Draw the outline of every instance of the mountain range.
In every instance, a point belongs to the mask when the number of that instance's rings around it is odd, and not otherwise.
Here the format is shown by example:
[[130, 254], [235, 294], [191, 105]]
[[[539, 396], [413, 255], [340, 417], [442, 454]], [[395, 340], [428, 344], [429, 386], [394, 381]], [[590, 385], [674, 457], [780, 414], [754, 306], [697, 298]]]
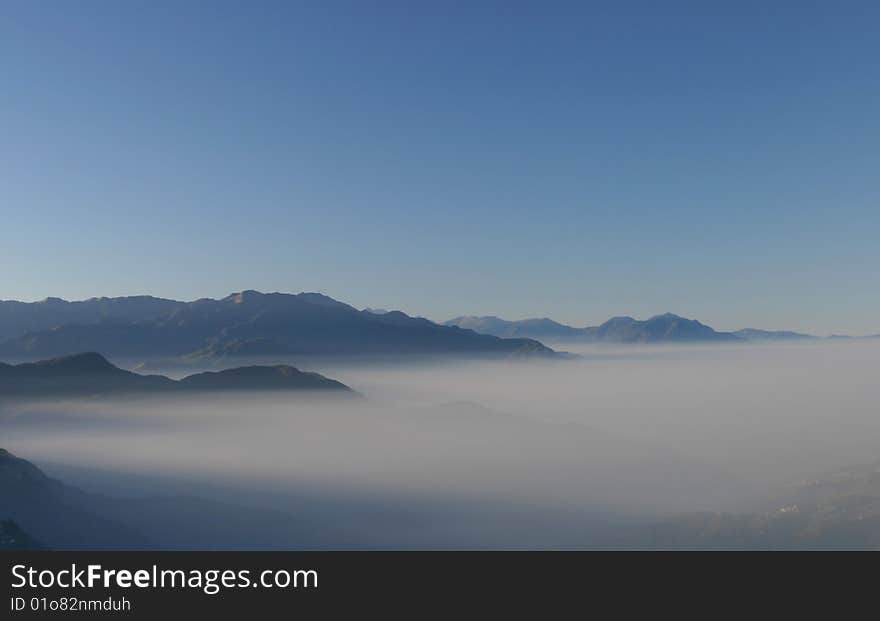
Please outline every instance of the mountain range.
[[505, 337], [527, 337], [549, 341], [566, 341], [616, 343], [642, 343], [743, 341], [747, 338], [737, 333], [719, 332], [696, 320], [686, 318], [667, 312], [641, 321], [628, 316], [615, 317], [598, 326], [581, 328], [571, 327], [546, 318], [511, 321], [492, 316], [488, 317], [463, 316], [447, 321], [444, 325], [466, 328], [482, 333]]
[[189, 303], [145, 297], [121, 298], [96, 298], [77, 303], [51, 299], [36, 303], [0, 302], [0, 334], [8, 338], [0, 344], [0, 358], [11, 360], [35, 360], [86, 351], [99, 351], [108, 356], [143, 358], [184, 358], [192, 360], [213, 360], [239, 357], [400, 355], [409, 354], [474, 354], [498, 356], [552, 356], [555, 352], [535, 340], [523, 338], [506, 339], [441, 325], [397, 311], [382, 313], [362, 311], [319, 293], [282, 294], [245, 291], [219, 299], [202, 299]]
[[162, 394], [166, 393], [267, 390], [292, 391], [330, 391], [338, 393], [357, 394], [344, 384], [315, 373], [304, 372], [288, 365], [239, 367], [216, 372], [203, 372], [175, 380], [159, 375], [142, 375], [116, 367], [98, 353], [85, 353], [36, 362], [16, 365], [0, 364], [0, 398], [83, 396], [114, 394]]
[[144, 360], [154, 358], [193, 364], [229, 364], [230, 360], [245, 358], [375, 357], [410, 355], [454, 355], [508, 357], [554, 357], [560, 355], [542, 343], [670, 343], [780, 341], [802, 341], [819, 337], [791, 331], [773, 331], [748, 328], [732, 332], [720, 332], [694, 319], [668, 313], [640, 320], [627, 316], [615, 317], [598, 326], [573, 327], [545, 318], [512, 321], [493, 316], [461, 316], [439, 324], [426, 319], [380, 308], [357, 309], [320, 293], [263, 293], [247, 290], [219, 299], [206, 298], [188, 302], [146, 296], [106, 297], [70, 302], [54, 297], [38, 302], [0, 301], [0, 359], [23, 361], [57, 357], [84, 351], [98, 351], [113, 357]]
[[791, 331], [772, 331], [750, 328], [746, 328], [732, 333], [747, 340], [756, 341], [797, 341], [810, 340], [820, 338], [813, 335]]

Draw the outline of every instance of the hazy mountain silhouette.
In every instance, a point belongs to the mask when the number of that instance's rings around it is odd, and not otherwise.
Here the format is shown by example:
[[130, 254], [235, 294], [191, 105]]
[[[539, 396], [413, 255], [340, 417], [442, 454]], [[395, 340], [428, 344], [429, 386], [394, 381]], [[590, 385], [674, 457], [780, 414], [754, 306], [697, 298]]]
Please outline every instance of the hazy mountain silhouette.
[[540, 340], [568, 340], [578, 338], [583, 330], [559, 323], [547, 318], [509, 321], [493, 316], [478, 317], [474, 316], [461, 316], [448, 321], [443, 325], [456, 326], [472, 330], [484, 334], [488, 334], [504, 338], [518, 337], [523, 338], [532, 338]]
[[497, 336], [514, 335], [524, 337], [538, 338], [549, 341], [567, 341], [625, 343], [694, 342], [713, 341], [739, 341], [744, 339], [732, 333], [719, 332], [698, 321], [667, 313], [644, 320], [638, 320], [631, 317], [615, 317], [597, 327], [574, 328], [548, 319], [530, 319], [518, 321], [508, 321], [495, 317], [459, 317], [445, 323]]
[[21, 335], [0, 344], [0, 356], [17, 360], [53, 357], [83, 351], [99, 351], [112, 356], [143, 357], [169, 357], [186, 356], [200, 358], [294, 355], [304, 356], [432, 354], [550, 355], [555, 352], [535, 341], [527, 339], [504, 339], [441, 325], [397, 311], [380, 314], [359, 310], [318, 293], [285, 294], [244, 291], [219, 300], [204, 299], [189, 303], [176, 303], [169, 312], [153, 318], [127, 321], [114, 317], [91, 323], [74, 323]]
[[344, 384], [315, 373], [304, 372], [287, 365], [241, 367], [213, 373], [199, 373], [176, 381], [160, 375], [143, 375], [118, 368], [98, 353], [85, 353], [32, 363], [25, 363], [17, 365], [0, 364], [0, 398], [76, 396], [107, 394], [130, 394], [177, 393], [191, 391], [250, 390], [329, 391], [355, 394]]
[[749, 328], [734, 331], [733, 334], [745, 339], [755, 341], [777, 341], [781, 340], [785, 341], [814, 339], [819, 338], [812, 335], [790, 331], [772, 331]]
[[353, 392], [346, 385], [313, 372], [304, 372], [287, 365], [257, 366], [243, 367], [214, 372], [200, 373], [183, 378], [176, 384], [180, 389], [209, 391], [230, 390], [327, 390], [343, 392]]
[[4, 449], [0, 449], [0, 520], [11, 520], [20, 525], [32, 536], [52, 548], [61, 549], [83, 548], [96, 549], [131, 547], [150, 547], [146, 539], [133, 530], [100, 516], [104, 499], [87, 494], [49, 477], [31, 463], [15, 456]]

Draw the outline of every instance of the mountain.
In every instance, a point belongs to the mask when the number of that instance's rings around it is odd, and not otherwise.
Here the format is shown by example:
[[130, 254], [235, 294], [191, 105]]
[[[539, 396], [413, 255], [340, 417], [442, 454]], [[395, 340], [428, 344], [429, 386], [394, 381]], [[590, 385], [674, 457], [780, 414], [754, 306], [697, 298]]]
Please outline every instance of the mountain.
[[329, 390], [353, 393], [346, 385], [313, 372], [304, 372], [290, 366], [279, 365], [275, 366], [254, 366], [229, 369], [221, 371], [200, 373], [183, 378], [177, 384], [180, 389], [202, 391], [237, 390]]
[[426, 354], [472, 354], [501, 356], [534, 355], [553, 356], [552, 350], [531, 339], [503, 339], [453, 327], [443, 326], [396, 311], [380, 314], [359, 310], [321, 294], [313, 293], [287, 294], [244, 291], [219, 300], [205, 299], [179, 305], [158, 317], [128, 321], [113, 318], [91, 323], [76, 323], [28, 333], [0, 343], [0, 357], [21, 360], [54, 357], [81, 351], [99, 351], [112, 356], [210, 359], [249, 356], [340, 356]]
[[372, 308], [368, 307], [363, 309], [366, 313], [367, 312], [378, 315], [383, 315], [388, 313], [389, 311], [387, 309], [381, 308]]
[[0, 341], [22, 336], [27, 333], [46, 330], [69, 324], [89, 324], [104, 321], [119, 321], [126, 322], [147, 320], [166, 315], [185, 303], [148, 296], [133, 296], [113, 298], [103, 297], [71, 302], [56, 298], [48, 298], [39, 302], [28, 303], [16, 301], [0, 301]]
[[507, 321], [494, 316], [484, 317], [463, 316], [447, 321], [445, 325], [451, 325], [497, 336], [517, 336], [551, 341], [566, 341], [620, 343], [704, 342], [709, 341], [739, 341], [744, 339], [734, 334], [716, 331], [698, 321], [684, 318], [667, 312], [644, 320], [637, 320], [631, 317], [615, 317], [598, 326], [582, 328], [571, 327], [548, 319], [530, 319], [518, 321]]
[[135, 487], [123, 499], [83, 491], [48, 476], [34, 464], [0, 448], [0, 550], [25, 549], [77, 550], [234, 549], [299, 549], [356, 546], [357, 540], [334, 525], [280, 511], [246, 506], [222, 495], [212, 498], [184, 495], [141, 496]]
[[33, 464], [10, 453], [4, 449], [0, 449], [0, 520], [22, 525], [30, 535], [54, 549], [89, 548], [94, 550], [127, 547], [149, 547], [148, 542], [136, 532], [114, 521], [101, 517], [102, 498], [90, 495], [49, 477]]
[[531, 338], [541, 340], [569, 340], [580, 337], [582, 330], [564, 325], [547, 318], [510, 321], [493, 316], [460, 316], [448, 321], [444, 325], [469, 329], [479, 333], [492, 335], [503, 338]]
[[158, 375], [143, 375], [120, 369], [98, 353], [85, 353], [32, 363], [25, 363], [17, 365], [0, 364], [0, 398], [33, 397], [66, 397], [91, 395], [175, 393], [199, 391], [244, 390], [334, 391], [355, 394], [352, 390], [343, 384], [315, 373], [303, 372], [291, 366], [254, 366], [235, 368], [219, 372], [194, 374], [177, 381]]
[[605, 342], [632, 343], [688, 342], [725, 341], [738, 341], [743, 340], [730, 333], [718, 332], [696, 320], [684, 318], [667, 312], [642, 321], [627, 317], [615, 317], [595, 328], [586, 328], [584, 332], [586, 340]]
[[45, 547], [36, 541], [26, 533], [12, 520], [4, 520], [0, 522], [0, 551], [29, 551], [40, 550]]
[[145, 494], [134, 484], [124, 497], [114, 497], [84, 491], [48, 476], [34, 464], [0, 448], [0, 550], [25, 549], [74, 550], [242, 549], [304, 549], [364, 546], [354, 535], [327, 520], [325, 513], [310, 517], [306, 508], [303, 515], [241, 504], [234, 496], [221, 493], [215, 497], [183, 495], [171, 490], [162, 495]]
[[732, 333], [744, 339], [752, 341], [783, 341], [806, 340], [819, 338], [812, 335], [790, 331], [771, 331], [749, 328], [745, 328]]
[[98, 353], [84, 353], [30, 363], [11, 365], [0, 363], [0, 397], [39, 396], [76, 396], [94, 394], [145, 392], [174, 389], [177, 383], [163, 376], [137, 374], [118, 368]]

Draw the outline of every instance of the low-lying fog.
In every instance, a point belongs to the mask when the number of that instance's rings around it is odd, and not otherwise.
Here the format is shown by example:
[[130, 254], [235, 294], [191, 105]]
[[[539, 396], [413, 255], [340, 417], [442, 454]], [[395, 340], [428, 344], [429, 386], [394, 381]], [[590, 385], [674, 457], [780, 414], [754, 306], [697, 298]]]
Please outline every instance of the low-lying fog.
[[828, 342], [802, 344], [699, 347], [561, 347], [584, 355], [571, 361], [438, 363], [413, 365], [298, 365], [342, 381], [364, 395], [361, 401], [250, 394], [207, 399], [160, 399], [29, 404], [3, 416], [1, 445], [70, 484], [120, 498], [175, 497], [175, 501], [156, 501], [162, 515], [144, 515], [138, 527], [162, 547], [255, 548], [319, 547], [428, 548], [617, 547], [627, 528], [671, 514], [699, 510], [751, 510], [790, 482], [880, 457], [879, 341]]

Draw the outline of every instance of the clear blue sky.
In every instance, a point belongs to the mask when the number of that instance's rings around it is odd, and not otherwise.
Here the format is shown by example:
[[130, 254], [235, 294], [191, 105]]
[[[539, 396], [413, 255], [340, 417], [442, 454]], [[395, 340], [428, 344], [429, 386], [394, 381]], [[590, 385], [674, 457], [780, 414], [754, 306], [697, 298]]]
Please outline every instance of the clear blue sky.
[[188, 299], [248, 288], [288, 291], [318, 290], [358, 306], [397, 308], [439, 320], [456, 315], [550, 316], [575, 325], [595, 324], [612, 315], [678, 312], [725, 329], [749, 326], [831, 332], [880, 332], [880, 4], [873, 2], [308, 2], [41, 2], [3, 1], [0, 17], [0, 298], [82, 297], [142, 293]]

